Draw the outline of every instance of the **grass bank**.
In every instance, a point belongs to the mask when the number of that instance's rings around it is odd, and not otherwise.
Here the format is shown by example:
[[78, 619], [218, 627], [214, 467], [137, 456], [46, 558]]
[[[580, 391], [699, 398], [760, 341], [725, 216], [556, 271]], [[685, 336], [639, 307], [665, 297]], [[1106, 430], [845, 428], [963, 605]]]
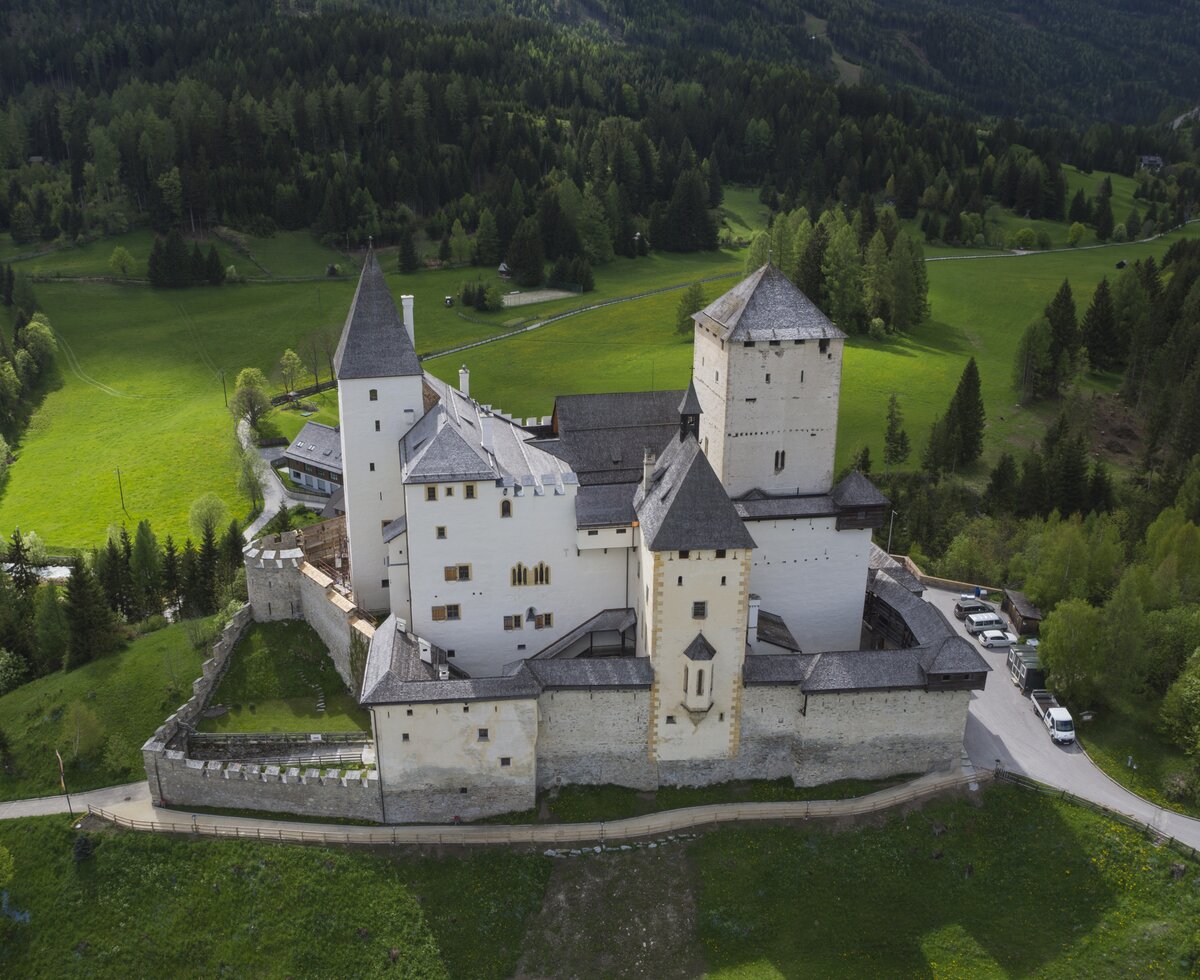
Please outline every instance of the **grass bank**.
[[[129, 781], [141, 777], [141, 747], [166, 716], [185, 700], [208, 652], [194, 649], [185, 624], [177, 624], [134, 640], [123, 650], [68, 672], [57, 672], [24, 685], [0, 698], [0, 729], [7, 737], [12, 755], [10, 772], [0, 771], [0, 800], [60, 793], [55, 748], [60, 749], [67, 763], [68, 789], [80, 791]], [[91, 748], [76, 760], [70, 750], [74, 732], [69, 731], [69, 710], [74, 703], [85, 707], [92, 720], [85, 727], [85, 744]]]
[[[358, 707], [356, 699], [348, 693], [329, 656], [328, 651], [312, 627], [298, 620], [251, 624], [231, 654], [228, 666], [209, 703], [229, 707], [224, 715], [203, 719], [199, 727], [204, 732], [317, 732], [370, 731], [370, 713]], [[324, 711], [318, 711], [318, 698], [324, 700]]]

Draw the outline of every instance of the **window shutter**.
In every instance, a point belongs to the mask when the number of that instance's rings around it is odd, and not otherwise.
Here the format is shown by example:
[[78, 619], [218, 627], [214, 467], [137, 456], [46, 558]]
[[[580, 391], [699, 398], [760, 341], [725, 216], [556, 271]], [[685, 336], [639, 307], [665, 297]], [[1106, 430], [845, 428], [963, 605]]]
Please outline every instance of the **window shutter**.
[[432, 609], [432, 619], [435, 621], [446, 621], [446, 610], [445, 606], [434, 606]]
[[540, 614], [535, 617], [535, 629], [542, 629], [544, 625], [544, 617]]
[[444, 577], [445, 581], [457, 581], [457, 570], [456, 566], [444, 566]]

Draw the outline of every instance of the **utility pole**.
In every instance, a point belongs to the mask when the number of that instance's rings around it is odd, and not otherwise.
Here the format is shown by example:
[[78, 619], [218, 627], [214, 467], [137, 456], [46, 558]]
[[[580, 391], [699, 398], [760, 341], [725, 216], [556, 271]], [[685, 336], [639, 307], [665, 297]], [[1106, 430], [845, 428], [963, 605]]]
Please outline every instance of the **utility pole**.
[[121, 477], [121, 472], [118, 466], [115, 471], [117, 478], [122, 509], [126, 514], [128, 513], [123, 496], [123, 487]]
[[893, 509], [891, 513], [889, 524], [889, 532], [886, 553], [891, 554], [892, 535], [895, 517], [897, 516], [897, 512]]

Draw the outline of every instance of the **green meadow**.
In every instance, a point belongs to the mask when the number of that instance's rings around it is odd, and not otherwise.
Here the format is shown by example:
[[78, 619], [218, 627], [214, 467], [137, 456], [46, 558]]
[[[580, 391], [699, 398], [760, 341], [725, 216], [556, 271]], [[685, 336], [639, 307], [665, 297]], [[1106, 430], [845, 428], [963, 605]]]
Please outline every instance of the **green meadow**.
[[6, 907], [28, 921], [1, 921], [0, 972], [8, 976], [390, 976], [470, 978], [604, 976], [691, 977], [748, 980], [800, 977], [1126, 977], [1194, 975], [1199, 965], [1197, 862], [1078, 807], [1012, 787], [994, 786], [974, 800], [940, 800], [848, 830], [802, 824], [732, 827], [654, 847], [554, 859], [535, 849], [346, 849], [221, 840], [196, 840], [94, 829], [87, 847], [61, 816], [1, 822], [0, 839], [16, 862]]
[[[149, 518], [160, 535], [187, 536], [187, 511], [194, 497], [215, 490], [239, 516], [249, 511], [235, 488], [233, 421], [225, 407], [225, 390], [242, 367], [261, 367], [281, 391], [277, 363], [285, 347], [302, 351], [310, 337], [340, 332], [355, 286], [352, 278], [275, 281], [170, 291], [70, 279], [104, 272], [114, 239], [20, 264], [64, 277], [36, 285], [40, 300], [60, 339], [59, 382], [34, 416], [0, 495], [0, 533], [34, 529], [53, 548], [87, 547], [102, 539], [108, 527]], [[839, 466], [865, 445], [879, 462], [888, 395], [898, 393], [917, 460], [931, 422], [946, 406], [968, 356], [979, 361], [989, 422], [985, 464], [1005, 448], [1022, 448], [1038, 438], [1054, 406], [1020, 407], [1011, 388], [1011, 364], [1020, 335], [1065, 278], [1070, 278], [1081, 315], [1101, 275], [1116, 276], [1115, 263], [1161, 253], [1187, 230], [1147, 244], [928, 262], [932, 318], [915, 331], [880, 344], [854, 336], [845, 353], [838, 451]], [[462, 363], [471, 368], [473, 396], [520, 417], [547, 415], [557, 394], [683, 387], [691, 364], [690, 339], [673, 330], [679, 292], [666, 292], [585, 312], [486, 346], [427, 360], [428, 370], [453, 382]], [[417, 349], [426, 356], [522, 328], [538, 320], [610, 300], [714, 276], [727, 277], [705, 285], [706, 301], [734, 284], [745, 253], [722, 250], [690, 255], [659, 253], [640, 259], [618, 259], [598, 270], [596, 291], [488, 314], [443, 304], [468, 278], [496, 281], [488, 270], [464, 268], [387, 275], [394, 294], [415, 294]], [[276, 276], [303, 276], [341, 257], [300, 232], [250, 241], [257, 259]], [[755, 191], [736, 188], [727, 193], [724, 222], [731, 228], [755, 232], [766, 222]], [[291, 439], [307, 419], [299, 411], [276, 411], [270, 423], [274, 433]], [[307, 400], [315, 421], [337, 423], [336, 397], [328, 393]], [[1132, 205], [1132, 180], [1114, 176], [1114, 209]], [[150, 249], [150, 235], [136, 231], [122, 238], [140, 262]], [[1112, 391], [1116, 377], [1092, 377], [1085, 387]], [[380, 250], [384, 269], [395, 269], [395, 250]], [[1072, 183], [1102, 179], [1071, 172]], [[940, 249], [929, 256], [964, 254]]]

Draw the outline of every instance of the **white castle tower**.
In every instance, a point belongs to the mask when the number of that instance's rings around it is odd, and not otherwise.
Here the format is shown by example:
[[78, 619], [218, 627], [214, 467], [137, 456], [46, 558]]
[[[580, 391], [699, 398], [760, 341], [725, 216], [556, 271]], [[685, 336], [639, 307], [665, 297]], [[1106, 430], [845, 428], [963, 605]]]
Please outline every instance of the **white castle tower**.
[[337, 379], [346, 521], [351, 557], [351, 582], [357, 606], [370, 611], [386, 610], [389, 605], [389, 571], [382, 527], [404, 515], [403, 483], [399, 442], [423, 413], [423, 372], [414, 347], [413, 296], [401, 296], [405, 318], [400, 318], [373, 249], [368, 254], [334, 358]]
[[832, 485], [844, 334], [774, 266], [768, 263], [695, 316], [693, 378], [701, 406], [700, 444], [731, 499], [753, 490], [792, 495], [829, 493]]

